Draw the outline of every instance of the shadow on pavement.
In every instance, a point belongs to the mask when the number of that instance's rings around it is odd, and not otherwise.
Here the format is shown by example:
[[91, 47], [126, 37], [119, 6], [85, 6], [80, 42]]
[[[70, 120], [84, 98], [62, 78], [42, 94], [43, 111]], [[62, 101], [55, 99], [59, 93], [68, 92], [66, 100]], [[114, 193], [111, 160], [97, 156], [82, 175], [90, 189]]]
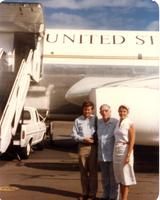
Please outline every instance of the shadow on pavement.
[[[150, 173], [158, 173], [159, 171], [159, 147], [155, 146], [146, 146], [136, 145], [135, 148], [134, 154], [135, 160], [134, 164], [135, 162], [134, 169], [135, 167], [135, 172]], [[60, 161], [46, 162], [28, 162], [29, 160], [26, 162], [28, 163], [19, 162], [18, 166], [22, 165], [25, 165], [26, 167], [42, 169], [51, 170], [70, 171], [79, 171], [78, 161], [73, 161], [75, 162], [60, 159]], [[78, 144], [71, 139], [60, 139], [55, 141], [53, 145], [47, 145], [46, 148], [49, 149], [57, 150], [61, 152], [72, 152], [76, 153]], [[13, 150], [11, 155], [10, 153], [7, 157], [5, 156], [1, 156], [0, 160], [11, 160], [16, 158], [16, 154]]]
[[67, 197], [71, 197], [75, 198], [73, 197], [78, 198], [80, 194], [80, 193], [73, 192], [69, 191], [62, 190], [54, 188], [45, 187], [32, 185], [23, 185], [17, 184], [13, 184], [9, 186], [16, 187], [17, 187], [22, 190], [34, 191], [46, 193], [50, 194], [54, 194]]
[[[135, 148], [135, 162], [134, 169], [135, 167], [135, 172], [150, 173], [158, 173], [159, 171], [159, 149], [160, 148], [151, 146], [152, 147], [146, 146], [140, 146], [136, 145]], [[77, 171], [79, 170], [78, 161], [76, 162], [71, 162], [64, 161], [66, 162], [61, 161], [60, 162], [44, 163], [43, 162], [39, 163], [34, 162], [30, 163], [25, 163], [23, 164], [27, 167], [43, 169], [51, 170], [70, 171]], [[77, 148], [75, 143], [73, 147], [69, 141], [68, 142], [61, 140], [63, 141], [59, 141], [55, 146], [51, 147], [60, 151], [75, 152], [77, 151]]]
[[136, 144], [134, 153], [135, 157], [134, 162], [135, 163], [134, 167], [136, 172], [149, 173], [158, 173], [159, 171], [159, 147], [157, 146], [145, 146], [137, 145]]
[[41, 162], [41, 163], [39, 162], [35, 163], [37, 162], [32, 163], [34, 162], [30, 163], [24, 163], [24, 166], [32, 168], [43, 169], [49, 170], [64, 171], [79, 171], [79, 167], [78, 163], [47, 163], [49, 162], [45, 163]]
[[46, 145], [46, 148], [57, 150], [64, 152], [77, 152], [78, 148], [78, 143], [76, 142], [72, 139], [57, 139], [59, 140], [55, 140], [52, 144], [48, 145]]

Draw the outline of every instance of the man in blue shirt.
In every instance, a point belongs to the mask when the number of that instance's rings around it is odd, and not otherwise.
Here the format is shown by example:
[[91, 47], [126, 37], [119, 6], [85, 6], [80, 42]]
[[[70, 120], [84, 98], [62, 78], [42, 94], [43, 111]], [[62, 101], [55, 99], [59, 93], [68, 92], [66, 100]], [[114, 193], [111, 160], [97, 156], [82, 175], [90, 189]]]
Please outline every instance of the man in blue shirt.
[[81, 200], [85, 200], [89, 199], [94, 200], [96, 199], [97, 187], [97, 145], [95, 140], [96, 124], [95, 116], [93, 115], [93, 111], [94, 107], [93, 103], [89, 101], [85, 101], [82, 106], [82, 115], [75, 119], [75, 122], [73, 128], [73, 139], [79, 143], [79, 150], [78, 154], [79, 158], [80, 173], [81, 177], [82, 195], [79, 199]]
[[113, 158], [114, 138], [114, 130], [118, 121], [117, 119], [113, 118], [111, 118], [111, 109], [109, 105], [105, 104], [104, 104], [100, 106], [100, 113], [102, 117], [102, 118], [98, 120], [98, 128], [97, 132], [98, 136], [98, 159], [100, 166], [102, 179], [103, 195], [102, 199], [107, 200], [115, 200], [117, 199], [118, 189], [118, 185], [115, 181], [113, 169]]

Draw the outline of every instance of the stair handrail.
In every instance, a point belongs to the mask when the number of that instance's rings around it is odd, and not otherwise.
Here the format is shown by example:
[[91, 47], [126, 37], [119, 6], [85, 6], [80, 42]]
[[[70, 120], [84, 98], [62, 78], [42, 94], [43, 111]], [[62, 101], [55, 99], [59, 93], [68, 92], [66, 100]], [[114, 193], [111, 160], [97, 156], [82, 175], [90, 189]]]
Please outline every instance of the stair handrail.
[[[29, 52], [29, 54], [26, 61], [25, 60], [25, 59], [22, 60], [19, 70], [16, 76], [16, 78], [13, 85], [11, 92], [9, 96], [8, 102], [7, 103], [6, 105], [7, 109], [6, 107], [5, 109], [2, 116], [1, 120], [2, 122], [5, 114], [8, 107], [8, 105], [12, 97], [16, 87], [19, 80], [23, 75], [24, 67], [24, 65], [30, 61], [31, 61], [32, 55], [33, 55], [33, 51], [32, 48]], [[29, 68], [28, 71], [29, 73], [27, 74], [30, 74]]]
[[20, 66], [19, 70], [17, 74], [12, 88], [8, 99], [4, 110], [0, 121], [0, 152], [2, 153], [6, 151], [6, 140], [4, 145], [4, 142], [3, 144], [4, 137], [1, 136], [7, 135], [8, 132], [11, 134], [7, 136], [7, 145], [9, 145], [9, 141], [11, 140], [13, 134], [14, 135], [15, 135], [17, 128], [18, 123], [21, 113], [22, 110], [24, 106], [25, 100], [30, 84], [31, 78], [31, 74], [30, 74], [32, 66], [32, 60], [33, 52], [31, 49], [30, 51], [26, 61], [23, 59]]
[[0, 60], [4, 52], [3, 48], [0, 48]]

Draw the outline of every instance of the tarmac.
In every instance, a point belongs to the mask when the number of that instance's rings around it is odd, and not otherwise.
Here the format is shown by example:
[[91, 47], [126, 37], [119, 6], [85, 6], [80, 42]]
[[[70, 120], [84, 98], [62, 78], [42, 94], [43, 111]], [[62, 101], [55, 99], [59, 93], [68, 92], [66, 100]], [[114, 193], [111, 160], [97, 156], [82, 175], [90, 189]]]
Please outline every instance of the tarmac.
[[[2, 200], [14, 200], [12, 199], [21, 200], [75, 200], [80, 196], [81, 192], [80, 178], [78, 162], [77, 155], [77, 147], [75, 143], [71, 140], [72, 139], [61, 131], [67, 126], [63, 126], [59, 124], [59, 131], [56, 132], [54, 145], [46, 147], [43, 151], [34, 151], [29, 159], [20, 161], [14, 158], [6, 160], [1, 158], [0, 163], [0, 196]], [[159, 190], [159, 152], [157, 147], [153, 147], [135, 146], [135, 172], [137, 181], [136, 185], [130, 187], [129, 197], [128, 200], [158, 200]], [[102, 193], [101, 176], [100, 170], [98, 173], [98, 190], [97, 197], [101, 197]]]

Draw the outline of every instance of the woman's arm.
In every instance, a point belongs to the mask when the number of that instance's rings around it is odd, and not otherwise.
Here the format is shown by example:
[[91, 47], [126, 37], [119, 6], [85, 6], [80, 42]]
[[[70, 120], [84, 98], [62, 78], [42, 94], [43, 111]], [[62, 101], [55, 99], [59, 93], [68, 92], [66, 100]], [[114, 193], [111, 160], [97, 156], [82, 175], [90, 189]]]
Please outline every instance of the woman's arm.
[[129, 139], [128, 150], [125, 160], [125, 164], [127, 164], [129, 162], [131, 153], [132, 153], [134, 147], [135, 141], [135, 128], [133, 124], [132, 124], [129, 129], [128, 132]]

